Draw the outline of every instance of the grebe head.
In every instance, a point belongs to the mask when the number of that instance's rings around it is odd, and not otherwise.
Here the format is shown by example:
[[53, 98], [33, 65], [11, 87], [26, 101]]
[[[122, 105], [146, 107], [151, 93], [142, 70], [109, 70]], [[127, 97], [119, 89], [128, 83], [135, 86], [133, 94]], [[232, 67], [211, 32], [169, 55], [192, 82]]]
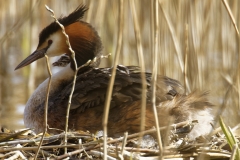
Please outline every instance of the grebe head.
[[[101, 55], [102, 45], [100, 38], [98, 34], [94, 28], [89, 24], [85, 22], [81, 21], [82, 18], [87, 9], [85, 6], [78, 6], [77, 9], [67, 16], [58, 19], [59, 22], [65, 27], [65, 31], [68, 36], [71, 46], [75, 53], [76, 62], [78, 67], [84, 64], [89, 60], [91, 60]], [[42, 30], [39, 36], [39, 42], [36, 50], [19, 64], [15, 69], [19, 69], [26, 66], [39, 59], [47, 55], [50, 57], [57, 56], [64, 54], [71, 55], [69, 48], [66, 43], [66, 39], [62, 32], [62, 30], [56, 22], [52, 22], [52, 23]], [[99, 59], [95, 62], [94, 66], [98, 66], [100, 62]], [[75, 68], [73, 63], [71, 63], [71, 68], [73, 69]]]

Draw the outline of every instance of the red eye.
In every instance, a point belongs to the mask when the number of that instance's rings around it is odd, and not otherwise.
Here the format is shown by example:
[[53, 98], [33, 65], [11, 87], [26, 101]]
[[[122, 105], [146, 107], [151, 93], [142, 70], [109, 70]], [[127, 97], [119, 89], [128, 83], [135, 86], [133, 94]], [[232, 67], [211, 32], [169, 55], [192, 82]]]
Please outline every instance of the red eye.
[[48, 45], [51, 45], [53, 41], [52, 40], [48, 40]]

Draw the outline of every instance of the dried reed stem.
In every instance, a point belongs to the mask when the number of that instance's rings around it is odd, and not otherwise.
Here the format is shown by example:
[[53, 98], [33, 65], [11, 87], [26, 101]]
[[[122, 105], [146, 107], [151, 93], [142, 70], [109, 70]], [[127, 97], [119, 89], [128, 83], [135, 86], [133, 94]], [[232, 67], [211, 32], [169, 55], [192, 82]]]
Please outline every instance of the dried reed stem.
[[[157, 138], [159, 146], [159, 159], [163, 159], [163, 150], [162, 146], [161, 133], [159, 129], [159, 123], [157, 111], [156, 100], [156, 86], [157, 82], [158, 64], [158, 58], [159, 46], [158, 48], [159, 42], [159, 16], [158, 18], [159, 12], [159, 5], [158, 0], [155, 0], [155, 10], [154, 27], [155, 25], [154, 34], [154, 50], [153, 54], [154, 60], [152, 71], [153, 71], [152, 74], [151, 87], [152, 85], [152, 101], [154, 117], [156, 125]], [[153, 10], [153, 5], [152, 8]]]
[[121, 160], [124, 160], [123, 154], [124, 154], [125, 147], [127, 143], [128, 132], [125, 132], [124, 135], [122, 142], [122, 145], [119, 157]]
[[[69, 94], [69, 98], [66, 114], [66, 118], [65, 131], [64, 144], [67, 145], [67, 137], [68, 125], [69, 115], [71, 103], [72, 97], [75, 87], [76, 79], [78, 70], [76, 69], [78, 68], [77, 65], [75, 57], [75, 53], [73, 49], [72, 50], [68, 35], [66, 34], [64, 26], [61, 24], [59, 22], [55, 16], [54, 11], [50, 9], [47, 5], [45, 5], [46, 9], [53, 14], [52, 15], [52, 16], [57, 24], [61, 27], [63, 35], [64, 35], [66, 39], [66, 43], [69, 48], [69, 49], [71, 53], [71, 58], [72, 58], [74, 63], [74, 67], [76, 68], [73, 79], [73, 83], [70, 95]], [[67, 148], [65, 148], [65, 155], [67, 152]]]
[[188, 36], [188, 30], [189, 32], [188, 24], [186, 24], [185, 27], [185, 54], [184, 58], [185, 56], [184, 61], [184, 84], [185, 82], [184, 88], [185, 86], [185, 92], [187, 89], [187, 93], [191, 93], [190, 84], [189, 86], [188, 77], [188, 73], [187, 71], [188, 65], [187, 61], [188, 62], [189, 47]]
[[230, 17], [236, 31], [239, 36], [239, 31], [234, 17], [228, 4], [226, 0], [222, 0], [223, 3]]
[[[234, 26], [235, 30], [237, 33], [238, 40], [238, 44], [240, 44], [240, 38], [238, 27], [237, 27], [235, 19], [228, 4], [226, 0], [222, 0], [223, 3], [229, 15]], [[240, 96], [239, 92], [240, 90], [240, 75], [239, 70], [237, 70], [237, 78], [238, 94], [238, 107], [240, 110]], [[240, 67], [240, 56], [238, 56], [238, 68]]]
[[[0, 146], [11, 145], [21, 144], [25, 144], [27, 143], [29, 144], [39, 142], [41, 139], [41, 137], [37, 138], [32, 138], [28, 140], [28, 139], [15, 140], [3, 142], [0, 143]], [[64, 138], [65, 134], [61, 134], [63, 133], [60, 134], [51, 136], [52, 137], [45, 137], [44, 140], [45, 143], [49, 141], [53, 141], [59, 139]], [[91, 138], [91, 135], [79, 136], [75, 136], [71, 134], [67, 134], [68, 138], [74, 138], [83, 139], [87, 139]], [[12, 136], [6, 136], [9, 137], [4, 140], [9, 140], [10, 137], [13, 138], [17, 136], [13, 136], [16, 134], [11, 135]], [[24, 134], [24, 132], [20, 131], [22, 132], [18, 132], [17, 134], [20, 135]], [[29, 128], [28, 130], [30, 130]], [[24, 138], [26, 138], [25, 136]], [[2, 138], [1, 140], [3, 140]]]
[[47, 132], [47, 128], [48, 124], [47, 123], [48, 119], [47, 121], [48, 111], [48, 102], [50, 89], [51, 85], [52, 75], [49, 63], [48, 57], [49, 56], [45, 55], [47, 66], [47, 68], [49, 76], [48, 85], [46, 93], [47, 93], [45, 99], [44, 115], [44, 131], [43, 131], [41, 139], [39, 144], [38, 147], [37, 151], [34, 157], [35, 160], [36, 160], [39, 152], [42, 145], [45, 134]]
[[171, 21], [170, 22], [170, 17], [166, 10], [165, 6], [164, 6], [163, 2], [160, 1], [162, 0], [159, 0], [160, 7], [164, 16], [165, 20], [166, 20], [169, 30], [171, 34], [171, 37], [173, 41], [175, 50], [177, 55], [178, 60], [182, 73], [184, 73], [184, 65], [181, 53], [181, 50], [179, 42], [177, 38], [176, 31], [175, 33], [174, 27]]
[[141, 141], [143, 135], [142, 131], [143, 132], [145, 128], [145, 120], [146, 102], [146, 93], [147, 89], [146, 84], [145, 67], [145, 65], [143, 55], [142, 42], [140, 34], [140, 30], [139, 23], [137, 19], [137, 17], [135, 5], [133, 0], [132, 0], [130, 1], [129, 1], [132, 14], [132, 17], [134, 24], [135, 39], [137, 44], [137, 50], [139, 62], [139, 64], [141, 72], [142, 91], [141, 100], [141, 122], [140, 129], [139, 142]]
[[114, 58], [113, 67], [111, 74], [111, 76], [107, 90], [105, 103], [104, 105], [103, 122], [103, 127], [104, 149], [104, 160], [107, 160], [107, 130], [108, 118], [110, 106], [110, 102], [111, 100], [113, 87], [115, 79], [117, 65], [119, 61], [119, 57], [122, 46], [123, 28], [124, 25], [123, 20], [123, 0], [120, 0], [119, 3], [119, 19], [118, 38], [116, 50], [116, 54]]
[[88, 9], [89, 7], [86, 18], [86, 22], [89, 22], [90, 23], [92, 16], [94, 6], [93, 8], [93, 6], [94, 2], [92, 1], [90, 1], [89, 4]]

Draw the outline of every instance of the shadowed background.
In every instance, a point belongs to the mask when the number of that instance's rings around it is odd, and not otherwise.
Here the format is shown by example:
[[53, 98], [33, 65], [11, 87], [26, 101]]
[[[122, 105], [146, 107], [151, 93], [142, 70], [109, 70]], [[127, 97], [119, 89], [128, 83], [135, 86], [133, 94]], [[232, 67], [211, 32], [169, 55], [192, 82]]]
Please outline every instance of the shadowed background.
[[[216, 105], [216, 109], [224, 107], [221, 111], [225, 122], [232, 127], [238, 124], [240, 120], [239, 103], [240, 97], [238, 93], [239, 89], [239, 48], [238, 35], [233, 25], [228, 12], [222, 2], [218, 0], [186, 0], [182, 1], [168, 0], [163, 0], [160, 5], [159, 14], [159, 51], [158, 56], [159, 60], [158, 69], [158, 73], [179, 80], [183, 85], [188, 80], [190, 91], [196, 90], [205, 90], [210, 91], [210, 101]], [[45, 61], [44, 59], [35, 62], [29, 67], [14, 71], [14, 68], [25, 58], [36, 49], [38, 42], [38, 34], [43, 28], [53, 21], [49, 12], [45, 8], [45, 4], [54, 10], [56, 16], [67, 15], [75, 9], [80, 4], [86, 4], [89, 8], [85, 15], [83, 20], [92, 24], [99, 33], [104, 46], [103, 54], [113, 53], [110, 58], [102, 60], [101, 67], [108, 67], [112, 66], [112, 61], [114, 57], [117, 43], [118, 19], [118, 8], [119, 2], [114, 0], [103, 0], [99, 1], [93, 0], [73, 0], [69, 1], [63, 0], [11, 0], [5, 1], [1, 0], [0, 5], [0, 108], [0, 118], [1, 125], [11, 129], [23, 128], [22, 117], [23, 108], [30, 95], [41, 82], [48, 77]], [[147, 71], [151, 72], [153, 61], [153, 54], [154, 26], [151, 21], [154, 17], [153, 2], [148, 0], [134, 1], [137, 12], [140, 30], [145, 63]], [[129, 5], [129, 1], [124, 1], [124, 16], [123, 45], [120, 57], [120, 64], [127, 65], [139, 65], [131, 10]], [[240, 1], [233, 1], [227, 1], [236, 21], [236, 25], [240, 27]]]

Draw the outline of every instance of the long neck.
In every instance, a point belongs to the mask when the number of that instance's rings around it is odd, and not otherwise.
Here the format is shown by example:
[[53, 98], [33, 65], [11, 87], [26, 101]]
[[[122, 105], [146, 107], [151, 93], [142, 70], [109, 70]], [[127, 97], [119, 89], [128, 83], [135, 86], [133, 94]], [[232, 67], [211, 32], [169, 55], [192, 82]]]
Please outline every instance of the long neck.
[[[37, 128], [36, 125], [37, 127], [39, 123], [43, 123], [43, 118], [45, 99], [46, 99], [48, 82], [49, 78], [47, 78], [44, 82], [40, 84], [31, 96], [28, 101], [25, 107], [24, 114], [24, 122], [26, 126], [26, 127], [33, 128]], [[53, 103], [50, 100], [56, 93], [60, 92], [61, 88], [65, 87], [69, 82], [70, 84], [73, 78], [74, 72], [70, 67], [70, 65], [67, 65], [66, 67], [55, 74], [52, 77], [51, 85], [50, 90], [49, 99], [49, 103]], [[41, 128], [39, 128], [39, 131], [41, 131]]]

